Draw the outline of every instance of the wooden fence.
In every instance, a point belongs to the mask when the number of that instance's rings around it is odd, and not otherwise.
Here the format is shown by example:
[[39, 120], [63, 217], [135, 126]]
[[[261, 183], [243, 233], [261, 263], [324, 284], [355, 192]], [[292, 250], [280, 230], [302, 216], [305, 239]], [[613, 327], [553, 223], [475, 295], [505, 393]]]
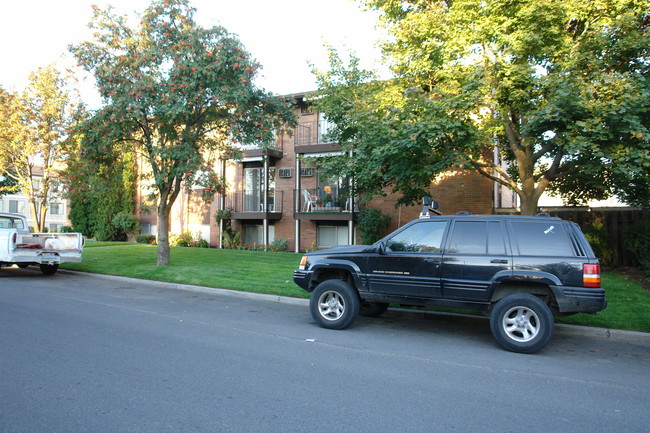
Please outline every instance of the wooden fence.
[[542, 212], [547, 212], [554, 216], [575, 222], [585, 231], [596, 224], [602, 223], [604, 234], [613, 252], [611, 259], [603, 262], [606, 266], [634, 266], [638, 265], [626, 247], [625, 242], [625, 234], [630, 227], [642, 221], [648, 221], [650, 218], [650, 208], [623, 208], [619, 207], [613, 208], [564, 207], [560, 208], [544, 208]]

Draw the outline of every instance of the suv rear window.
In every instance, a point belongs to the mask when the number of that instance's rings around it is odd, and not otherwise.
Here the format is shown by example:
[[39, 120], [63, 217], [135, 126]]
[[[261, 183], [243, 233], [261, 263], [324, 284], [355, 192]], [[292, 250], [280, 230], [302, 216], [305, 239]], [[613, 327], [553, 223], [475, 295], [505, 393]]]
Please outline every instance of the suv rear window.
[[515, 239], [520, 255], [553, 256], [574, 256], [576, 255], [569, 238], [562, 223], [558, 221], [551, 221], [547, 222], [512, 222]]

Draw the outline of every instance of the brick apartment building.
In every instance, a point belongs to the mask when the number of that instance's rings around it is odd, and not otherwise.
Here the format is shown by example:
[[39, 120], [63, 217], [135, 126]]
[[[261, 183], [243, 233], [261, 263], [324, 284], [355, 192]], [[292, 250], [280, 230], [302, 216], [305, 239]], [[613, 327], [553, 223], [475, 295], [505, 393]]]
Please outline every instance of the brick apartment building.
[[[221, 232], [214, 215], [221, 209], [231, 209], [232, 230], [240, 230], [243, 244], [265, 245], [276, 239], [287, 239], [290, 251], [302, 251], [314, 247], [318, 248], [357, 243], [357, 237], [354, 225], [354, 215], [359, 209], [358, 198], [348, 193], [353, 187], [351, 179], [324, 176], [308, 157], [341, 154], [340, 144], [327, 142], [325, 134], [330, 126], [321, 112], [312, 111], [307, 100], [309, 93], [287, 95], [293, 102], [299, 122], [292, 134], [278, 135], [275, 148], [264, 150], [243, 146], [243, 159], [222, 161], [217, 169], [226, 177], [229, 186], [227, 192], [209, 206], [200, 200], [200, 191], [180, 194], [171, 216], [171, 233], [190, 232], [208, 240], [211, 247], [221, 247]], [[489, 180], [475, 173], [464, 171], [447, 173], [432, 181], [429, 194], [440, 203], [440, 210], [445, 214], [466, 211], [474, 213], [493, 213], [497, 207], [512, 207], [511, 195], [505, 194]], [[397, 196], [389, 194], [363, 205], [391, 215], [392, 230], [417, 217], [421, 206], [396, 206]], [[155, 233], [156, 215], [142, 215], [142, 233]], [[140, 202], [147, 194], [140, 188]]]

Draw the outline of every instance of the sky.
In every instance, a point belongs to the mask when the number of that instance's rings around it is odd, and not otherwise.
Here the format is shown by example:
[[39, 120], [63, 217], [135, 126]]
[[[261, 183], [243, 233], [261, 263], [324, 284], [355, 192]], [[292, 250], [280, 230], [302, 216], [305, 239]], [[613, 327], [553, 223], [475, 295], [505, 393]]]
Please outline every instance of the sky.
[[[327, 66], [325, 44], [330, 44], [341, 51], [352, 50], [362, 59], [362, 67], [375, 68], [381, 56], [377, 43], [385, 33], [376, 27], [377, 12], [361, 10], [360, 3], [350, 0], [192, 0], [192, 5], [197, 9], [196, 18], [199, 24], [205, 27], [221, 25], [231, 32], [236, 33], [246, 48], [264, 67], [255, 84], [277, 94], [290, 94], [317, 89], [309, 62], [323, 69]], [[91, 33], [87, 26], [91, 18], [91, 5], [95, 4], [103, 8], [110, 5], [120, 14], [133, 17], [150, 5], [150, 0], [36, 0], [30, 1], [0, 0], [0, 34], [2, 58], [0, 69], [0, 85], [6, 89], [21, 90], [26, 86], [30, 72], [54, 62], [61, 66], [73, 64], [66, 46], [90, 39]], [[81, 86], [82, 98], [92, 107], [100, 103], [89, 76]]]

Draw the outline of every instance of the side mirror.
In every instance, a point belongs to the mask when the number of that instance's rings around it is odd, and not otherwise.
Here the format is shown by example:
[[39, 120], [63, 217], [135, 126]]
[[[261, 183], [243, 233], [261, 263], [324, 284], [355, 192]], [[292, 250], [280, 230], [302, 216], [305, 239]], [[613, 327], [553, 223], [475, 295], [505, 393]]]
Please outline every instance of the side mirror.
[[385, 254], [386, 248], [384, 242], [379, 242], [377, 245], [377, 253], [381, 255]]

